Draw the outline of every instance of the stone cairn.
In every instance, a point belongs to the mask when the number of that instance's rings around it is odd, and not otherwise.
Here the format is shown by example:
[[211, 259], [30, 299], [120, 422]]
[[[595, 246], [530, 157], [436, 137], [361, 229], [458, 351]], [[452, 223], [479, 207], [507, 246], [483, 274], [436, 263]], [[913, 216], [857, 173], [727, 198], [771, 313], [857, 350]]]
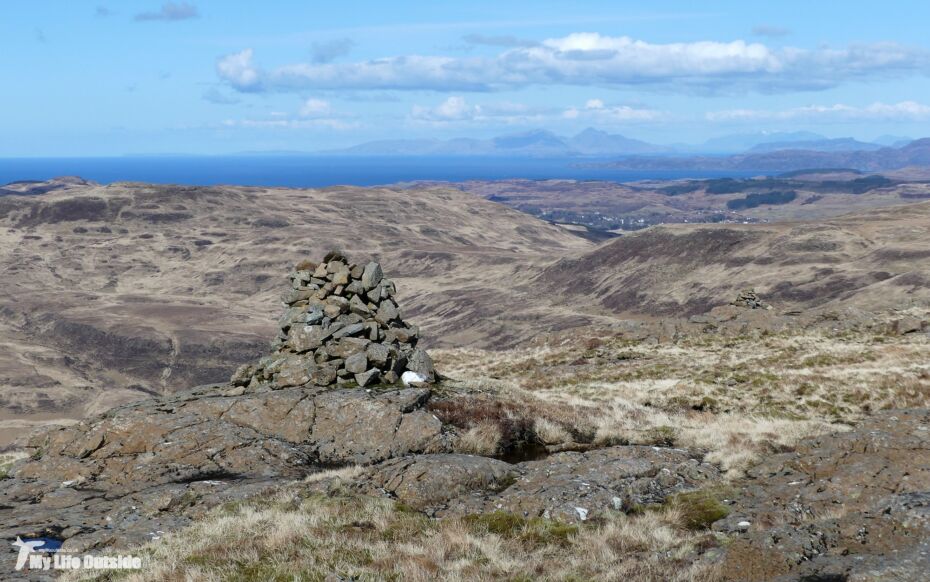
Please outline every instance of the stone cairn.
[[755, 291], [756, 290], [751, 289], [741, 291], [735, 300], [731, 304], [736, 306], [745, 307], [752, 309], [771, 309], [771, 306], [762, 301]]
[[290, 274], [292, 290], [284, 295], [285, 312], [279, 321], [281, 331], [272, 344], [272, 353], [254, 364], [240, 367], [230, 380], [234, 385], [255, 388], [269, 385], [272, 389], [306, 385], [345, 387], [383, 385], [433, 383], [436, 377], [432, 361], [426, 351], [417, 347], [419, 332], [417, 327], [404, 322], [395, 298], [395, 284], [385, 277], [379, 263], [353, 264], [338, 252], [330, 252], [319, 265], [308, 261], [300, 262]]

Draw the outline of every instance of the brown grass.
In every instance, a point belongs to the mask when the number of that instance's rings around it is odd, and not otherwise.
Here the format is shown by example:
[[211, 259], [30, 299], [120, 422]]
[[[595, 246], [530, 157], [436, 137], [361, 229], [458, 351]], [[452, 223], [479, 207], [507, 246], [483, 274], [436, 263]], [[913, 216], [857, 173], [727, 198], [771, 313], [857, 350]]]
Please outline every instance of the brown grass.
[[[712, 565], [692, 563], [696, 548], [716, 544], [711, 534], [689, 531], [680, 510], [669, 508], [632, 516], [618, 514], [596, 524], [573, 526], [554, 521], [495, 513], [456, 519], [434, 520], [396, 505], [390, 500], [340, 494], [332, 496], [302, 495], [300, 491], [289, 491], [271, 499], [218, 510], [191, 527], [144, 546], [141, 550], [146, 566], [144, 571], [119, 576], [128, 582], [322, 580], [333, 572], [344, 579], [421, 581], [436, 580], [613, 580], [709, 582], [718, 578]], [[102, 580], [103, 576], [77, 574], [71, 580]]]
[[440, 406], [455, 410], [456, 426], [471, 426], [465, 420], [472, 414], [485, 419], [497, 411], [529, 428], [528, 438], [554, 446], [571, 442], [609, 444], [622, 442], [688, 447], [707, 451], [707, 460], [718, 464], [734, 478], [762, 455], [791, 448], [800, 438], [844, 428], [872, 412], [888, 408], [930, 405], [930, 339], [924, 334], [900, 336], [866, 333], [802, 331], [754, 337], [728, 337], [709, 334], [686, 337], [674, 342], [649, 345], [608, 337], [581, 338], [558, 345], [505, 351], [461, 350], [436, 350], [433, 354], [439, 368], [456, 381], [450, 385], [466, 394], [480, 388], [485, 395], [453, 397]]

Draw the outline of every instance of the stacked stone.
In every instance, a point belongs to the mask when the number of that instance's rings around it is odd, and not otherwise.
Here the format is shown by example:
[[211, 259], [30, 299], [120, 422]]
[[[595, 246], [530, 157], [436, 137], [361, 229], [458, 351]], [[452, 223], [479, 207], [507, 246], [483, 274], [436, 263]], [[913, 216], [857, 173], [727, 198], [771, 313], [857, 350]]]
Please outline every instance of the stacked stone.
[[435, 382], [435, 372], [429, 354], [417, 347], [419, 332], [417, 326], [405, 324], [395, 298], [395, 284], [384, 276], [380, 263], [370, 262], [363, 266], [351, 263], [341, 254], [329, 253], [320, 264], [302, 262], [290, 275], [292, 289], [282, 299], [287, 309], [279, 321], [281, 331], [272, 344], [272, 354], [251, 365], [240, 368], [232, 378], [233, 384], [254, 387], [266, 385], [276, 388], [306, 385], [327, 386], [368, 386], [383, 384]]
[[770, 309], [770, 306], [762, 301], [753, 289], [741, 291], [736, 299], [731, 303], [734, 305], [743, 307], [747, 307], [751, 309]]

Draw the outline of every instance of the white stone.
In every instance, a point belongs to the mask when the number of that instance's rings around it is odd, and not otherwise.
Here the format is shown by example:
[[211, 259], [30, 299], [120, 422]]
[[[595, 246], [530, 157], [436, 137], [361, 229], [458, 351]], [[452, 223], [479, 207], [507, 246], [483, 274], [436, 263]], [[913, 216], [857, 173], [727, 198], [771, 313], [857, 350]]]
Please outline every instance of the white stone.
[[580, 507], [575, 507], [575, 510], [579, 517], [580, 521], [585, 521], [587, 518], [589, 512], [587, 509]]
[[402, 374], [401, 379], [405, 387], [415, 383], [421, 383], [426, 382], [426, 378], [414, 372], [410, 371], [407, 371]]
[[750, 527], [751, 523], [748, 521], [741, 521], [737, 523], [737, 527], [742, 530], [746, 530]]

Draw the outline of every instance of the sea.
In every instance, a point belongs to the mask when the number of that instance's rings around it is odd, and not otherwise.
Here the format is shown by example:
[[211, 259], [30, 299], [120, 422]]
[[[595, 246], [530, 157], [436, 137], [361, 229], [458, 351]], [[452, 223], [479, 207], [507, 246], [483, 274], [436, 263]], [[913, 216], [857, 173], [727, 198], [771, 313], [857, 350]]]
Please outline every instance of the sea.
[[417, 181], [450, 181], [521, 179], [541, 180], [550, 179], [598, 180], [621, 182], [656, 179], [747, 177], [760, 174], [752, 171], [648, 170], [619, 170], [597, 165], [605, 160], [570, 158], [436, 157], [283, 155], [171, 156], [150, 156], [41, 158], [0, 158], [0, 185], [20, 180], [44, 180], [59, 176], [76, 176], [102, 183], [125, 181], [195, 185], [229, 185], [307, 187], [346, 185], [370, 186]]

